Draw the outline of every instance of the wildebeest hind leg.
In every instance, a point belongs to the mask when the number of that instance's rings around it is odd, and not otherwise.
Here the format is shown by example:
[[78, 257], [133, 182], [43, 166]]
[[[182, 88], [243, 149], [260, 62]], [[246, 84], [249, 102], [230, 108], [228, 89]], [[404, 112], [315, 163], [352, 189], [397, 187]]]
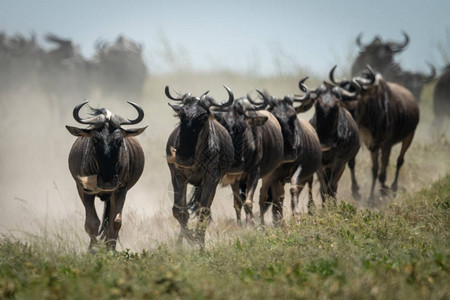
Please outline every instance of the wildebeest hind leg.
[[401, 150], [399, 156], [397, 160], [396, 172], [394, 181], [393, 182], [391, 188], [394, 192], [396, 192], [398, 187], [398, 183], [399, 171], [404, 162], [404, 157], [407, 150], [411, 144], [412, 141], [414, 136], [414, 132], [413, 132], [402, 141], [402, 145]]

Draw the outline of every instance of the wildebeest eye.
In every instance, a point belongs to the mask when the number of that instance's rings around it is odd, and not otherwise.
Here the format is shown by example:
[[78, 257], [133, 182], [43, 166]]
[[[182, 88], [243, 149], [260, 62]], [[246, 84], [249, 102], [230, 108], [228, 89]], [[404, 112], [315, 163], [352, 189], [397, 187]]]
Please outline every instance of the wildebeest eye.
[[101, 138], [100, 134], [96, 132], [95, 132], [92, 137], [92, 140], [94, 144], [97, 144]]

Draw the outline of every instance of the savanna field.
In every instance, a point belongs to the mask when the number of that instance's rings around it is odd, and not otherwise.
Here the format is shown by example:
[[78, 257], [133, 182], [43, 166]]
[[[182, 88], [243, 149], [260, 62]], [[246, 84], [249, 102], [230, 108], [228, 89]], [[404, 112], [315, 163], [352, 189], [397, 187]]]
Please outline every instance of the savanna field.
[[[85, 100], [77, 95], [59, 96], [51, 95], [24, 85], [22, 89], [2, 97], [0, 114], [4, 130], [0, 147], [2, 169], [0, 180], [2, 195], [0, 215], [0, 298], [39, 299], [149, 299], [156, 298], [179, 299], [284, 299], [288, 298], [341, 299], [450, 299], [450, 216], [450, 150], [448, 126], [438, 132], [431, 130], [433, 83], [426, 86], [420, 103], [421, 117], [414, 141], [407, 153], [400, 174], [398, 195], [378, 200], [375, 208], [369, 207], [367, 200], [371, 179], [371, 166], [369, 151], [362, 146], [357, 158], [356, 171], [363, 199], [356, 203], [351, 196], [349, 171], [345, 172], [339, 184], [336, 206], [330, 200], [323, 209], [316, 208], [312, 215], [304, 215], [299, 223], [290, 219], [289, 184], [286, 188], [284, 224], [277, 229], [271, 225], [246, 229], [236, 225], [232, 194], [230, 187], [219, 187], [212, 208], [212, 221], [207, 230], [205, 249], [189, 245], [175, 246], [180, 226], [172, 216], [173, 194], [164, 150], [167, 138], [177, 122], [164, 94], [165, 85], [179, 92], [200, 95], [207, 90], [218, 100], [227, 99], [222, 84], [229, 86], [237, 97], [244, 96], [251, 88], [265, 89], [275, 96], [298, 93], [297, 83], [300, 78], [310, 75], [307, 85], [313, 89], [326, 78], [305, 72], [297, 76], [280, 74], [273, 77], [257, 77], [226, 72], [200, 73], [182, 71], [167, 75], [149, 76], [140, 99], [105, 99], [96, 91], [89, 97], [92, 107], [104, 107], [128, 118], [133, 118], [135, 112], [125, 101], [134, 100], [146, 111], [142, 124], [149, 127], [139, 138], [147, 158], [143, 176], [128, 194], [123, 213], [123, 222], [116, 253], [101, 249], [94, 255], [87, 251], [89, 239], [84, 230], [84, 210], [67, 166], [67, 157], [74, 139], [63, 126], [76, 124], [72, 116], [73, 107]], [[399, 148], [398, 144], [392, 151], [387, 178], [388, 184], [392, 182]], [[318, 185], [315, 181], [313, 188], [315, 200], [319, 200]], [[102, 214], [103, 204], [97, 201], [97, 214]], [[298, 117], [309, 120], [311, 111]], [[259, 208], [256, 200], [254, 211], [258, 219]], [[300, 197], [306, 201], [305, 190]]]

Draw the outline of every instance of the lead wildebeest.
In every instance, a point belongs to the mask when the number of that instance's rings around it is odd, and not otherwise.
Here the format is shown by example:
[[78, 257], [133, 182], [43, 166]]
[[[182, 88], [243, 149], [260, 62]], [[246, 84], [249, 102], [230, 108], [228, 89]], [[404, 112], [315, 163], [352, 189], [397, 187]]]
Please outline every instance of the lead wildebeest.
[[[315, 112], [310, 122], [317, 132], [321, 144], [322, 152], [322, 161], [320, 169], [317, 173], [321, 188], [320, 189], [322, 201], [325, 201], [325, 195], [335, 198], [339, 181], [345, 169], [345, 165], [352, 159], [354, 159], [359, 150], [360, 145], [358, 127], [355, 121], [347, 109], [342, 104], [343, 97], [347, 100], [354, 100], [358, 95], [358, 91], [350, 92], [327, 82], [323, 82], [317, 89], [311, 91], [309, 99], [296, 109], [297, 113], [307, 111], [314, 105]], [[359, 198], [358, 188], [355, 177], [352, 171], [352, 192], [355, 198]], [[336, 67], [335, 65], [330, 72], [330, 78], [334, 83], [334, 78], [333, 74]], [[312, 182], [312, 176], [309, 184], [311, 190]]]
[[445, 119], [450, 116], [450, 63], [444, 69], [437, 82], [435, 86], [433, 97], [434, 98], [433, 107], [435, 117], [433, 121], [433, 130], [441, 130]]
[[[135, 137], [143, 132], [147, 128], [125, 129], [121, 126], [138, 124], [144, 118], [144, 111], [136, 104], [128, 101], [138, 112], [138, 117], [134, 120], [128, 120], [105, 109], [91, 109], [93, 116], [83, 119], [79, 115], [79, 110], [89, 101], [85, 101], [73, 109], [73, 116], [76, 121], [90, 126], [85, 129], [69, 126], [65, 126], [71, 134], [78, 137], [74, 143], [69, 155], [69, 169], [76, 182], [78, 192], [86, 211], [85, 229], [91, 239], [89, 247], [90, 249], [97, 244], [97, 237], [100, 233], [102, 239], [104, 239], [108, 248], [114, 250], [122, 222], [122, 211], [128, 190], [135, 185], [142, 173], [144, 166], [144, 154], [141, 146]], [[97, 215], [94, 202], [96, 196], [105, 202], [105, 207], [102, 224], [99, 232], [100, 221]]]
[[259, 107], [254, 105], [246, 98], [241, 98], [234, 101], [229, 108], [214, 112], [218, 120], [228, 131], [232, 139], [234, 148], [234, 161], [229, 171], [222, 181], [223, 184], [231, 184], [234, 200], [234, 206], [236, 213], [238, 223], [241, 224], [241, 211], [243, 204], [246, 214], [246, 224], [248, 227], [253, 219], [253, 197], [258, 183], [258, 179], [264, 177], [278, 165], [282, 159], [283, 155], [283, 138], [280, 125], [274, 116], [267, 111], [263, 110], [265, 105]]
[[392, 146], [400, 142], [402, 143], [401, 150], [397, 162], [395, 178], [392, 184], [391, 188], [394, 192], [397, 190], [399, 171], [404, 161], [404, 156], [413, 139], [415, 131], [419, 121], [419, 110], [417, 102], [411, 92], [402, 86], [385, 80], [381, 74], [375, 74], [371, 67], [367, 66], [368, 72], [364, 72], [354, 77], [354, 81], [358, 83], [361, 87], [356, 114], [356, 120], [359, 127], [360, 136], [362, 140], [371, 152], [372, 162], [372, 182], [369, 200], [373, 201], [374, 197], [374, 189], [378, 173], [378, 163], [379, 153], [381, 149], [381, 170], [379, 174], [379, 179], [382, 188], [381, 190], [382, 194], [386, 194], [388, 188], [385, 184], [386, 176], [386, 171]]
[[[211, 105], [222, 107], [231, 105], [234, 99], [233, 93], [226, 87], [229, 99], [222, 104], [217, 104], [214, 99], [208, 96], [206, 91], [201, 97], [194, 97], [189, 94], [173, 97], [170, 93], [167, 85], [164, 92], [169, 99], [180, 102], [182, 105], [173, 105], [169, 103], [181, 121], [168, 138], [166, 149], [166, 156], [171, 175], [174, 192], [173, 214], [181, 226], [179, 241], [180, 243], [183, 237], [191, 241], [195, 241], [204, 246], [206, 228], [210, 218], [210, 210], [218, 183], [230, 168], [233, 162], [234, 153], [232, 140], [228, 132], [215, 118], [210, 109]], [[189, 213], [186, 201], [186, 192], [188, 183], [196, 188], [195, 201], [198, 201], [198, 223], [194, 233], [189, 230], [187, 224], [189, 217]]]
[[[298, 205], [300, 192], [306, 181], [311, 176], [319, 169], [322, 156], [321, 148], [319, 139], [313, 127], [308, 122], [297, 117], [296, 110], [294, 106], [294, 102], [302, 102], [309, 97], [310, 92], [304, 84], [307, 77], [299, 81], [299, 86], [302, 90], [306, 90], [306, 95], [302, 97], [298, 96], [285, 96], [281, 99], [274, 98], [266, 93], [258, 91], [261, 96], [268, 107], [268, 111], [274, 115], [281, 127], [283, 138], [284, 151], [281, 164], [262, 180], [262, 184], [260, 196], [261, 223], [264, 224], [264, 215], [267, 210], [270, 203], [272, 203], [273, 219], [275, 224], [279, 223], [283, 214], [284, 188], [285, 183], [290, 182], [292, 186], [290, 187], [292, 214], [298, 216], [300, 212]], [[310, 200], [313, 193], [309, 192]]]

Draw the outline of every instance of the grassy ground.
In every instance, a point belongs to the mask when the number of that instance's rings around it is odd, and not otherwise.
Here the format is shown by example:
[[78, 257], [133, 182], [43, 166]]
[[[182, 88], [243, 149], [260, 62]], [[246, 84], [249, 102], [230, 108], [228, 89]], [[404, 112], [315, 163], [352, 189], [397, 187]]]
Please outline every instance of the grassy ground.
[[0, 241], [0, 298], [99, 299], [149, 299], [157, 297], [171, 299], [273, 299], [300, 298], [327, 299], [331, 298], [350, 299], [448, 299], [450, 295], [450, 232], [450, 176], [446, 176], [415, 193], [403, 195], [394, 203], [377, 210], [358, 209], [344, 201], [337, 206], [331, 205], [302, 220], [299, 224], [287, 223], [281, 228], [267, 228], [263, 230], [247, 230], [234, 227], [216, 238], [211, 238], [206, 248], [202, 251], [190, 246], [175, 247], [174, 240], [159, 243], [154, 249], [137, 252], [126, 250], [113, 253], [102, 251], [94, 255], [75, 250], [66, 243], [56, 243], [40, 238], [31, 239], [27, 242], [4, 236]]

